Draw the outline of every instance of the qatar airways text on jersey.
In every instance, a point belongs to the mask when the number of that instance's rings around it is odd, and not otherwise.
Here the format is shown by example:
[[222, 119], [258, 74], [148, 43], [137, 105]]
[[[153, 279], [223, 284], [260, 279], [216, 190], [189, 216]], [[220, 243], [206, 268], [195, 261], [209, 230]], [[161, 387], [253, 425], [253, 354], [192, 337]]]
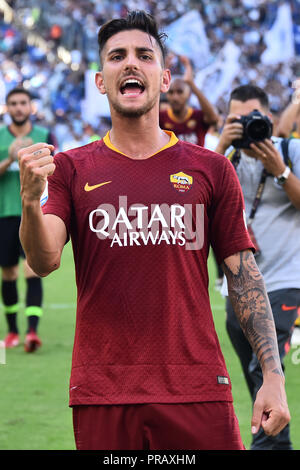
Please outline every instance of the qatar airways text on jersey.
[[111, 239], [110, 247], [119, 246], [123, 247], [136, 245], [141, 246], [150, 244], [155, 245], [159, 245], [163, 243], [183, 246], [188, 250], [198, 250], [203, 247], [204, 237], [204, 204], [152, 204], [149, 206], [139, 203], [132, 204], [128, 207], [126, 196], [119, 196], [119, 207], [109, 204], [103, 203], [89, 213], [89, 227], [91, 231], [95, 233], [100, 240]]

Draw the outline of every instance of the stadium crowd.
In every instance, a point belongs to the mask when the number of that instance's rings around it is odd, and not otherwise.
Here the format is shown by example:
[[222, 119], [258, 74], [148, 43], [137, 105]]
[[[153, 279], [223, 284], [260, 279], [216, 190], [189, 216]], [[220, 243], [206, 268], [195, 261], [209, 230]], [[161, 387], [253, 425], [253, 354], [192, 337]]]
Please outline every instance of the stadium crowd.
[[[23, 84], [33, 95], [36, 108], [35, 120], [50, 127], [57, 136], [60, 149], [85, 143], [95, 134], [103, 136], [109, 124], [106, 119], [100, 118], [95, 122], [85, 122], [81, 104], [85, 94], [84, 75], [86, 70], [98, 68], [98, 52], [95, 40], [99, 26], [109, 19], [118, 16], [125, 16], [127, 11], [136, 8], [144, 9], [155, 15], [162, 29], [192, 8], [199, 10], [204, 23], [212, 57], [216, 55], [226, 40], [231, 38], [240, 48], [242, 53], [239, 60], [242, 66], [243, 74], [238, 76], [232, 84], [231, 88], [248, 83], [255, 83], [265, 90], [270, 98], [272, 112], [277, 115], [285, 108], [291, 97], [293, 91], [291, 84], [300, 73], [299, 62], [281, 63], [270, 66], [262, 64], [260, 57], [264, 49], [264, 35], [274, 21], [280, 1], [246, 0], [240, 2], [233, 0], [227, 2], [184, 0], [155, 2], [151, 0], [107, 1], [83, 0], [75, 2], [68, 0], [55, 1], [51, 0], [12, 0], [8, 3], [14, 10], [14, 20], [9, 24], [0, 19], [0, 57], [1, 61], [0, 78], [1, 120], [6, 122], [7, 117], [4, 113], [5, 94], [16, 85]], [[28, 44], [28, 34], [33, 32], [49, 43], [50, 53], [43, 52], [39, 47]], [[62, 47], [71, 53], [72, 60], [72, 68], [56, 56], [57, 47]], [[292, 0], [292, 9], [295, 20], [300, 17], [300, 1]], [[221, 97], [216, 104], [222, 115], [226, 115], [226, 98]]]

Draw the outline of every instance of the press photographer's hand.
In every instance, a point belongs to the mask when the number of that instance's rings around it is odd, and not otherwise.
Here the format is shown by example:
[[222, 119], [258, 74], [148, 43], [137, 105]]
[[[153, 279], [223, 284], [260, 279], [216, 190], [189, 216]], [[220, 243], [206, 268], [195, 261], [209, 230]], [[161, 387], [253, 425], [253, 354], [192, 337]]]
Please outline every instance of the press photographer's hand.
[[263, 141], [250, 144], [250, 147], [253, 152], [254, 156], [261, 161], [264, 167], [268, 172], [274, 176], [277, 176], [283, 173], [285, 169], [285, 165], [278, 151], [270, 139], [266, 139]]
[[221, 154], [225, 154], [226, 150], [231, 145], [233, 141], [237, 139], [241, 139], [243, 135], [243, 126], [240, 122], [236, 122], [242, 117], [240, 115], [234, 114], [229, 114], [226, 119], [218, 144], [215, 151]]

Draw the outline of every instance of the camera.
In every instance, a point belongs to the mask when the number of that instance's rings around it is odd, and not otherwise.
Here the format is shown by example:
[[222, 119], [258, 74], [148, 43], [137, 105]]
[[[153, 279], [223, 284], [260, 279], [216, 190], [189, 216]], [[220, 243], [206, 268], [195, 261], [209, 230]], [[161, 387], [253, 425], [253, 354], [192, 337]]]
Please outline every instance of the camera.
[[261, 114], [257, 109], [245, 116], [242, 116], [240, 119], [233, 122], [240, 122], [243, 126], [243, 135], [241, 139], [233, 140], [232, 145], [236, 148], [250, 148], [250, 144], [254, 142], [258, 142], [271, 137], [272, 135], [273, 127], [272, 123], [268, 117]]

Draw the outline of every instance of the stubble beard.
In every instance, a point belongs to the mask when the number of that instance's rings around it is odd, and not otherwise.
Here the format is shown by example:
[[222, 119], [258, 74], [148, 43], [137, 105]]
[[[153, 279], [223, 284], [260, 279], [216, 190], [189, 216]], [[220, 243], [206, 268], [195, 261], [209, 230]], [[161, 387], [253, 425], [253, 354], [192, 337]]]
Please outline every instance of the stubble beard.
[[29, 116], [24, 117], [22, 120], [17, 120], [13, 117], [11, 115], [11, 118], [15, 126], [21, 127], [29, 120]]
[[125, 107], [124, 107], [117, 101], [116, 100], [111, 102], [112, 107], [116, 113], [120, 115], [125, 118], [129, 118], [133, 119], [138, 118], [146, 114], [151, 111], [156, 104], [158, 99], [159, 99], [159, 95], [157, 95], [150, 101], [146, 103], [142, 106], [140, 108], [132, 109]]

